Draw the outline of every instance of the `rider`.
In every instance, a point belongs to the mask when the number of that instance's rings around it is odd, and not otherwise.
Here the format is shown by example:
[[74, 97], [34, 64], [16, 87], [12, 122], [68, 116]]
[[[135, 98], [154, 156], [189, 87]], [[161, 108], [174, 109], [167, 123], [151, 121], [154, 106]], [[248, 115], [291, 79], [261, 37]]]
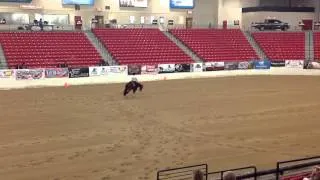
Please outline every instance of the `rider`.
[[138, 79], [134, 76], [136, 74], [134, 73], [133, 73], [133, 77], [131, 79], [131, 83], [135, 83], [133, 84], [135, 87], [136, 83], [138, 83]]

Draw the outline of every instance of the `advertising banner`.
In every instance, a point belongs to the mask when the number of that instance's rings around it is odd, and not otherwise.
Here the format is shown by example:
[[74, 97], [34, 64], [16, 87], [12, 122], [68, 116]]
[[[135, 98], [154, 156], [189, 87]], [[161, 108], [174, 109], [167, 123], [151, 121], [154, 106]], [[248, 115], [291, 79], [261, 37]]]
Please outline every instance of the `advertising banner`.
[[89, 68], [87, 67], [83, 67], [85, 68], [71, 68], [67, 69], [69, 70], [69, 78], [76, 78], [85, 77], [89, 77]]
[[312, 62], [308, 62], [307, 67], [306, 65], [306, 69], [320, 69], [320, 63], [318, 62], [314, 62], [316, 61]]
[[128, 75], [137, 75], [141, 74], [141, 65], [128, 65]]
[[162, 73], [171, 73], [175, 72], [175, 64], [159, 64], [158, 67], [159, 74]]
[[107, 71], [105, 66], [98, 66], [96, 67], [89, 67], [89, 75], [90, 77], [97, 76], [103, 76], [107, 75]]
[[140, 7], [144, 8], [148, 7], [148, 0], [119, 0], [119, 3], [120, 7]]
[[[107, 74], [108, 75], [128, 75], [128, 66], [127, 66], [121, 65], [123, 66], [102, 66], [105, 67]], [[103, 71], [103, 67], [101, 70], [101, 74]]]
[[203, 72], [203, 63], [193, 63], [192, 66], [191, 70], [193, 71], [191, 72]]
[[224, 70], [224, 62], [205, 62], [204, 65], [204, 67], [203, 67], [205, 71], [215, 71]]
[[238, 62], [225, 62], [224, 65], [224, 70], [237, 70], [238, 68]]
[[158, 69], [157, 65], [145, 65], [141, 67], [141, 74], [158, 74]]
[[304, 60], [286, 60], [285, 63], [285, 67], [290, 68], [297, 68], [302, 69], [304, 66]]
[[46, 69], [45, 70], [45, 78], [64, 78], [69, 76], [69, 73], [68, 68], [48, 68]]
[[0, 70], [0, 78], [13, 78], [14, 76], [14, 70], [8, 69], [6, 70]]
[[19, 69], [15, 71], [16, 80], [34, 80], [43, 79], [44, 77], [44, 69]]
[[175, 64], [175, 72], [190, 72], [191, 70], [191, 65], [189, 64]]
[[193, 9], [194, 7], [194, 5], [195, 1], [193, 0], [170, 0], [170, 8], [185, 9]]
[[253, 68], [256, 69], [270, 69], [271, 65], [271, 62], [268, 60], [257, 60], [253, 62]]
[[271, 61], [271, 66], [274, 67], [284, 67], [285, 65], [285, 61]]
[[251, 62], [243, 61], [245, 62], [239, 62], [238, 65], [238, 69], [252, 69], [253, 67], [253, 62], [249, 61]]

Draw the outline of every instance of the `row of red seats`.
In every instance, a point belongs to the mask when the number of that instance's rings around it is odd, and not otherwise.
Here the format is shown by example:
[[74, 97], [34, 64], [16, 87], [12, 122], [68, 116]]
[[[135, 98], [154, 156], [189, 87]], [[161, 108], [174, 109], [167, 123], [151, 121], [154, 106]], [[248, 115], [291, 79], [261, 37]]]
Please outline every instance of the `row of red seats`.
[[228, 60], [235, 61], [243, 61], [257, 59], [259, 58], [241, 31], [237, 29], [222, 30], [220, 29], [174, 29], [169, 31], [180, 40], [192, 50], [201, 58], [206, 61], [224, 61]]
[[40, 66], [45, 68], [55, 66], [55, 68], [58, 64], [65, 63], [70, 64], [74, 66], [79, 66], [88, 65], [93, 66], [99, 64], [102, 58], [87, 38], [83, 32], [23, 32], [17, 33], [0, 33], [0, 42], [3, 48], [9, 67], [13, 67], [19, 64], [25, 63], [28, 68], [36, 67]]
[[303, 32], [256, 32], [252, 34], [254, 38], [260, 46], [265, 53], [269, 59], [276, 60], [284, 60], [301, 59], [305, 59], [305, 33]]
[[318, 32], [314, 32], [314, 56], [316, 60], [320, 60], [320, 33]]
[[188, 56], [159, 30], [157, 29], [94, 29], [95, 34], [105, 46], [113, 57], [121, 64], [155, 64], [167, 62], [174, 62], [185, 63], [192, 62], [192, 59]]

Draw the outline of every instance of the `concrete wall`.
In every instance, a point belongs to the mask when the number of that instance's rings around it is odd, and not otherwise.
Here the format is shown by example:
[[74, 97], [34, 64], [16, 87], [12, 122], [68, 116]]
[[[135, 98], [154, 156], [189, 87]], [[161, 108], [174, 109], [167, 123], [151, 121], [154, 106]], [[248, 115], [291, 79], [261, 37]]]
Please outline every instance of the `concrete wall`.
[[[43, 6], [43, 10], [21, 10], [19, 7], [19, 3], [0, 3], [0, 12], [22, 12], [30, 14], [30, 21], [34, 18], [32, 14], [36, 13], [51, 14], [69, 14], [70, 18], [70, 23], [74, 24], [73, 16], [77, 15], [82, 16], [84, 25], [89, 26], [91, 18], [95, 15], [101, 15], [105, 17], [105, 20], [113, 19], [117, 19], [119, 24], [130, 24], [129, 17], [134, 15], [136, 22], [136, 24], [140, 24], [140, 20], [141, 16], [145, 16], [145, 23], [151, 23], [151, 17], [158, 18], [161, 16], [165, 18], [165, 22], [170, 19], [174, 20], [176, 24], [185, 24], [185, 19], [187, 15], [187, 9], [169, 9], [169, 0], [148, 0], [148, 8], [119, 8], [119, 0], [95, 0], [95, 4], [93, 7], [87, 6], [81, 6], [81, 11], [75, 11], [73, 5], [63, 6], [61, 0], [33, 0], [32, 5]], [[194, 25], [208, 25], [210, 22], [215, 25], [218, 21], [218, 0], [195, 0], [195, 7], [193, 10]], [[100, 8], [104, 10], [104, 6], [110, 6], [110, 10], [100, 12], [96, 11], [96, 8]]]
[[219, 0], [219, 14], [218, 18], [219, 20], [218, 24], [221, 26], [224, 20], [227, 20], [229, 25], [233, 25], [235, 19], [240, 21], [240, 26], [242, 23], [242, 7], [241, 0]]
[[290, 27], [290, 31], [291, 30], [299, 29], [298, 24], [302, 19], [314, 19], [314, 13], [308, 13], [302, 12], [304, 13], [292, 12], [251, 12], [247, 13], [243, 13], [242, 16], [242, 22], [243, 20], [242, 28], [245, 29], [249, 29], [250, 27], [252, 22], [262, 22], [267, 18], [275, 18], [281, 20], [281, 21], [289, 23]]

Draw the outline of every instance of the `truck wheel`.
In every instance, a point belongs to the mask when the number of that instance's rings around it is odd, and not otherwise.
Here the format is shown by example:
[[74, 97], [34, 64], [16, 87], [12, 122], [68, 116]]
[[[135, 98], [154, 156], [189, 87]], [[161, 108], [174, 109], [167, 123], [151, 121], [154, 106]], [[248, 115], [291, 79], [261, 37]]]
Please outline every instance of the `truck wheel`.
[[283, 26], [282, 31], [287, 31], [288, 27], [284, 27]]
[[264, 31], [264, 27], [262, 27], [264, 26], [260, 27], [260, 31]]

